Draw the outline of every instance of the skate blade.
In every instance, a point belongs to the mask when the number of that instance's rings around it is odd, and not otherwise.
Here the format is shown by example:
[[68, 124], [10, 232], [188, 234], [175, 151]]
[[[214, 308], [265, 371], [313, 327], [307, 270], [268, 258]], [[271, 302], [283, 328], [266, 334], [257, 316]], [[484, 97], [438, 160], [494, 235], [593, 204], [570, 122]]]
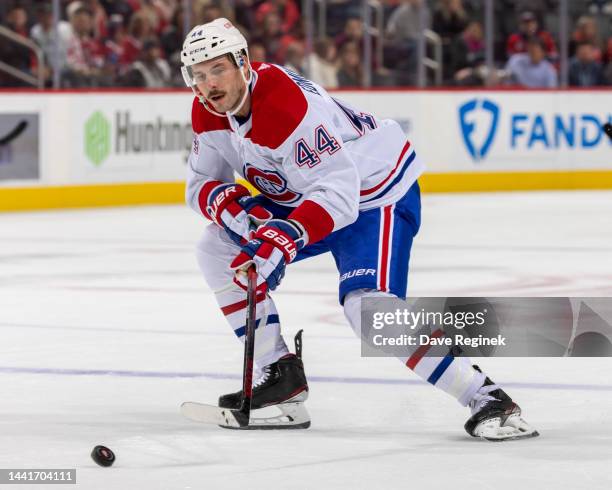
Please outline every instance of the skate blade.
[[[311, 424], [310, 417], [303, 403], [301, 402], [287, 402], [251, 411], [251, 416], [248, 425], [242, 426], [232, 423], [229, 424], [221, 423], [218, 425], [223, 428], [238, 430], [279, 430], [304, 429], [309, 428]], [[270, 413], [270, 415], [265, 415], [261, 416], [262, 413]], [[274, 414], [273, 412], [281, 412]]]
[[474, 435], [488, 441], [497, 442], [537, 437], [539, 434], [535, 429], [522, 419], [520, 413], [510, 415], [503, 423], [501, 417], [497, 417], [483, 421], [474, 430]]
[[213, 405], [204, 404], [195, 402], [184, 402], [181, 406], [180, 410], [183, 416], [193, 421], [209, 424], [220, 425], [228, 427], [238, 428], [248, 423], [241, 419], [239, 411], [223, 408]]
[[310, 427], [310, 417], [302, 401], [307, 397], [307, 393], [300, 393], [286, 402], [258, 409], [252, 410], [250, 419], [246, 420], [245, 414], [239, 411], [212, 405], [193, 402], [184, 402], [180, 408], [182, 415], [191, 420], [202, 423], [218, 425], [223, 428], [246, 430], [302, 429]]

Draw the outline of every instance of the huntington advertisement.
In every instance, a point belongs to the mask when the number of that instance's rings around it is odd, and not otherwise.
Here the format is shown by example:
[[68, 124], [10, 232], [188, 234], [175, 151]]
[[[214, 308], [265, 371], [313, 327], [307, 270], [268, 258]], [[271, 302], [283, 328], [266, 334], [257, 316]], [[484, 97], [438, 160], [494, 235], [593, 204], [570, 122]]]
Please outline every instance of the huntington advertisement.
[[72, 131], [74, 140], [72, 172], [73, 180], [91, 182], [179, 180], [184, 179], [186, 159], [193, 141], [193, 133], [189, 117], [191, 110], [191, 98], [186, 94], [165, 94], [152, 99], [147, 95], [109, 95], [101, 99], [79, 95], [80, 102], [73, 105]]

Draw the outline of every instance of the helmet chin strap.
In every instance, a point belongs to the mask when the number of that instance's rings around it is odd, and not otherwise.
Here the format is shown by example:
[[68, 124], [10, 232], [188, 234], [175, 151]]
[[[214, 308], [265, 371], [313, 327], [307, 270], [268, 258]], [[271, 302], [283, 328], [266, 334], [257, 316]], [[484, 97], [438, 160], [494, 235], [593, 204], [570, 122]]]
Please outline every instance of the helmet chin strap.
[[196, 94], [204, 107], [208, 111], [216, 116], [221, 117], [226, 117], [233, 116], [240, 111], [246, 101], [247, 97], [249, 93], [249, 85], [253, 78], [253, 72], [249, 63], [248, 73], [249, 71], [249, 78], [248, 81], [242, 69], [240, 69], [240, 73], [242, 77], [244, 84], [245, 90], [243, 95], [240, 101], [234, 109], [228, 111], [224, 114], [218, 112], [213, 109], [203, 95]]

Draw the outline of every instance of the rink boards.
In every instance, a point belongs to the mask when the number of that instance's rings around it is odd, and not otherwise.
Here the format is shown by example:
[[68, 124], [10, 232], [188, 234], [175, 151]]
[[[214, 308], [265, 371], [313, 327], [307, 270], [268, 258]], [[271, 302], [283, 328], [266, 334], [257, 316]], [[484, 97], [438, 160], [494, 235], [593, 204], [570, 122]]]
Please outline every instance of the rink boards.
[[[185, 167], [192, 140], [190, 120], [192, 97], [188, 91], [135, 91], [38, 93], [32, 92], [0, 92], [0, 210], [14, 210], [179, 202], [183, 200]], [[375, 91], [339, 91], [332, 94], [382, 118], [393, 118], [400, 123], [429, 169], [420, 181], [426, 192], [452, 192], [563, 189], [612, 189], [612, 144], [600, 126], [612, 120], [612, 90], [580, 91], [453, 91], [379, 90]]]

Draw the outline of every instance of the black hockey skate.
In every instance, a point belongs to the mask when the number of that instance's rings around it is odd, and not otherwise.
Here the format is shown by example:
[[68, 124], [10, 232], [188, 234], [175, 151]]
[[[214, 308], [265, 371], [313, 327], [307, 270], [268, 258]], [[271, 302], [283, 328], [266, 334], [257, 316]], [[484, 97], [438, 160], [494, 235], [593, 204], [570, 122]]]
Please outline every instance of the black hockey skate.
[[[296, 354], [287, 354], [274, 363], [264, 367], [262, 375], [253, 385], [251, 404], [251, 411], [273, 406], [282, 411], [280, 416], [258, 418], [254, 413], [250, 425], [243, 429], [293, 429], [308, 428], [311, 424], [309, 416], [303, 404], [308, 397], [308, 386], [301, 357], [301, 330], [295, 337]], [[234, 393], [223, 395], [219, 398], [219, 407], [239, 410], [242, 399], [242, 390]]]
[[[306, 401], [308, 392], [308, 388], [302, 361], [294, 354], [287, 354], [276, 362], [264, 367], [262, 377], [254, 383], [251, 404], [251, 409], [257, 409], [290, 401]], [[242, 398], [242, 390], [237, 392], [220, 396], [218, 405], [223, 408], [239, 409]]]
[[[521, 409], [501, 388], [486, 377], [485, 381], [469, 405], [473, 414], [464, 426], [466, 431], [473, 437], [480, 437], [490, 441], [499, 441], [519, 439], [531, 437], [536, 437], [540, 434], [521, 418]], [[478, 366], [473, 366], [477, 371], [481, 372]]]

